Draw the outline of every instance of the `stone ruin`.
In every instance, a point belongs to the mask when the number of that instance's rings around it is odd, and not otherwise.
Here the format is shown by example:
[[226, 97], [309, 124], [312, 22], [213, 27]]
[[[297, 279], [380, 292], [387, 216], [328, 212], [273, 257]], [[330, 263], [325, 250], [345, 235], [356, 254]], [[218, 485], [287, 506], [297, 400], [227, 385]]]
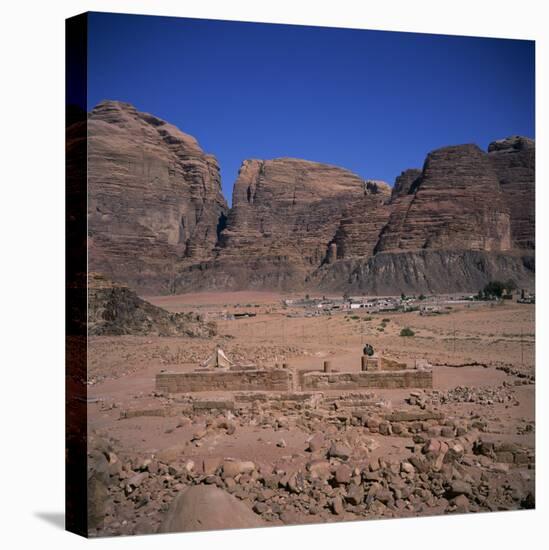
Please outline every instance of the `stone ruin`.
[[285, 363], [281, 367], [269, 368], [262, 368], [255, 365], [235, 365], [221, 349], [217, 348], [215, 352], [198, 368], [190, 372], [163, 372], [156, 375], [156, 390], [165, 393], [188, 393], [214, 391], [232, 392], [241, 391], [259, 391], [302, 392], [336, 390], [387, 389], [408, 388], [433, 388], [432, 369], [422, 366], [411, 369], [407, 365], [380, 355], [361, 356], [361, 371], [338, 371], [333, 369], [330, 361], [324, 361], [323, 370], [295, 370]]

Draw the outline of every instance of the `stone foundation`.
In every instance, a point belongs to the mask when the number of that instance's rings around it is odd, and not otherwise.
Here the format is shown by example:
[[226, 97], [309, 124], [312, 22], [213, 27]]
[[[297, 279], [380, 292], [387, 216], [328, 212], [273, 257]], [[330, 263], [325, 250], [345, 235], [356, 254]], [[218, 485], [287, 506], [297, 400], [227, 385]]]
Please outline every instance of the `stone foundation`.
[[293, 371], [284, 369], [276, 369], [272, 370], [254, 370], [205, 372], [169, 373], [161, 373], [156, 375], [156, 390], [168, 393], [180, 393], [214, 391], [273, 391], [290, 392], [294, 390], [293, 377]]
[[303, 376], [303, 391], [320, 390], [354, 390], [360, 388], [393, 389], [402, 388], [432, 388], [432, 371], [428, 370], [413, 370], [388, 371], [366, 371], [356, 372], [326, 373], [316, 372], [308, 373]]
[[286, 369], [275, 369], [273, 370], [259, 370], [174, 373], [161, 373], [156, 376], [156, 390], [168, 393], [182, 393], [226, 391], [232, 392], [239, 391], [269, 392], [273, 391], [293, 393], [301, 391], [344, 390], [415, 388], [432, 388], [432, 370], [414, 370], [410, 369], [390, 371], [331, 372], [311, 371], [294, 372]]
[[374, 355], [370, 357], [368, 356], [361, 356], [361, 371], [398, 371], [405, 370], [407, 366], [403, 363], [381, 356]]

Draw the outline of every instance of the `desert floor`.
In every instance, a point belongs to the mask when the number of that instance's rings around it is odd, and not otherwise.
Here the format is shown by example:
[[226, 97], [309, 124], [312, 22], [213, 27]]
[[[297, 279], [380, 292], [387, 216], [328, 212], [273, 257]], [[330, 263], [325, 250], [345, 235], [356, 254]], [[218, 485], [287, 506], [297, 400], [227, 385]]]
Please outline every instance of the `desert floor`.
[[[109, 498], [94, 535], [116, 535], [156, 531], [175, 496], [190, 484], [213, 483], [244, 500], [267, 525], [526, 508], [525, 501], [531, 502], [534, 484], [535, 306], [512, 302], [453, 304], [443, 308], [443, 315], [421, 316], [417, 312], [369, 314], [361, 310], [307, 317], [305, 308], [284, 307], [281, 299], [291, 296], [263, 292], [201, 293], [181, 296], [145, 297], [147, 300], [172, 312], [201, 312], [208, 319], [216, 321], [219, 335], [210, 339], [140, 336], [90, 337], [88, 351], [88, 427], [91, 453], [97, 461], [98, 449], [109, 462]], [[358, 371], [364, 343], [371, 343], [377, 352], [414, 366], [427, 361], [433, 368], [433, 390], [372, 390], [363, 396], [372, 406], [365, 408], [374, 419], [392, 411], [433, 411], [445, 419], [405, 428], [400, 434], [335, 418], [332, 412], [300, 418], [300, 411], [255, 410], [235, 414], [185, 414], [185, 396], [166, 396], [155, 392], [155, 374], [165, 371], [193, 370], [219, 345], [233, 361], [272, 367], [283, 362], [296, 369], [320, 369], [328, 358], [338, 371]], [[425, 447], [433, 439], [466, 447], [444, 471], [440, 494], [430, 486], [438, 477], [430, 471], [421, 474], [421, 466], [402, 466], [412, 454], [437, 460]], [[296, 472], [312, 472], [311, 460], [328, 461], [328, 481], [319, 488], [307, 477], [303, 489], [287, 478]], [[223, 474], [223, 460], [253, 462], [255, 473], [239, 473], [233, 480]], [[348, 484], [334, 480], [341, 464], [349, 464], [354, 472]], [[347, 445], [353, 455], [346, 459], [329, 450], [331, 443]], [[321, 431], [320, 450], [309, 451], [309, 440]], [[452, 483], [465, 480], [472, 491], [452, 491]], [[494, 454], [478, 452], [479, 442], [496, 445]], [[353, 483], [368, 496], [358, 500], [348, 492]], [[225, 320], [230, 313], [253, 313], [254, 317]], [[411, 327], [415, 334], [410, 337], [399, 336], [402, 328]], [[345, 395], [339, 408], [353, 414], [352, 405], [345, 406]], [[412, 488], [411, 494], [400, 491], [400, 482]], [[220, 420], [224, 418], [235, 426], [229, 430]], [[387, 488], [391, 497], [379, 497]], [[376, 479], [376, 472], [389, 472]]]

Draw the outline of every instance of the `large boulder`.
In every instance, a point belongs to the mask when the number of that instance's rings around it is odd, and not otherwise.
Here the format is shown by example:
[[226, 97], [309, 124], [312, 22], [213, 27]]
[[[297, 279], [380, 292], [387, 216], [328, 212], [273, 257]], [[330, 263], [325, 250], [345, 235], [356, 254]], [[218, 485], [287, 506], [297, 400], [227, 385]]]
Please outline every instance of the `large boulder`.
[[265, 525], [261, 519], [245, 504], [232, 495], [214, 486], [206, 485], [197, 485], [188, 489], [173, 501], [162, 524], [159, 529], [159, 533], [245, 528], [261, 527]]

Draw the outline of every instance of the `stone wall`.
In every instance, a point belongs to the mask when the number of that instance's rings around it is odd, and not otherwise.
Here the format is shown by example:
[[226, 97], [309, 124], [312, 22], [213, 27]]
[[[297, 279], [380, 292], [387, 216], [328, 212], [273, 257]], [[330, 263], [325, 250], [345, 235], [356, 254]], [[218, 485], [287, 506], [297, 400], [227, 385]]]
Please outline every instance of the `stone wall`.
[[432, 388], [432, 371], [422, 370], [413, 370], [390, 371], [366, 371], [356, 372], [326, 373], [316, 372], [308, 373], [303, 376], [303, 385], [302, 390], [351, 390], [362, 388], [394, 389], [399, 388]]
[[280, 391], [289, 392], [293, 390], [293, 375], [292, 371], [280, 369], [270, 370], [222, 371], [216, 372], [161, 373], [156, 375], [156, 390], [171, 393], [200, 392], [205, 391]]

